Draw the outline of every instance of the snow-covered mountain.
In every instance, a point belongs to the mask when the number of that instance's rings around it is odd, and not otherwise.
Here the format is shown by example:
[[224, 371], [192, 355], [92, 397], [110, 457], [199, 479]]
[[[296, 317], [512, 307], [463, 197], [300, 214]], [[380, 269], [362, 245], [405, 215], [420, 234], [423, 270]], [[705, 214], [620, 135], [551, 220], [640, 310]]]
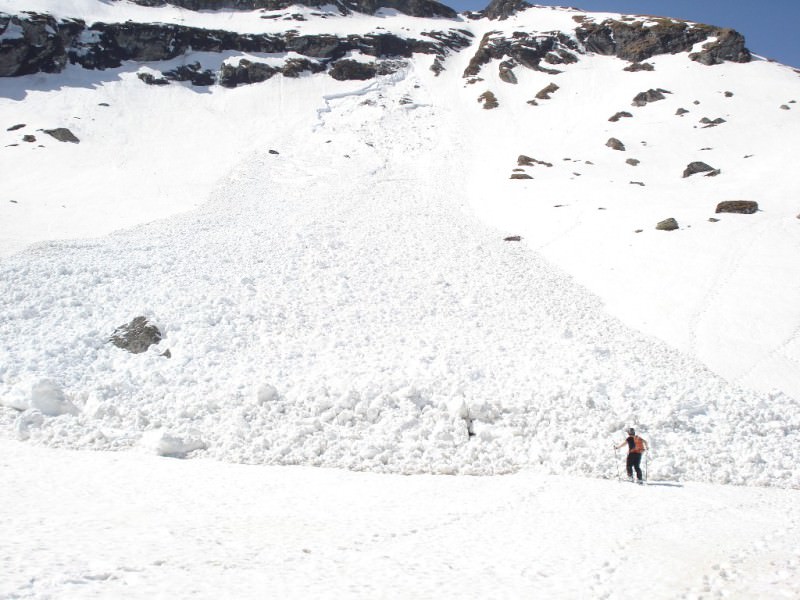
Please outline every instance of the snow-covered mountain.
[[[458, 14], [435, 2], [201, 2], [0, 0], [0, 161], [4, 171], [0, 204], [0, 424], [3, 436], [56, 447], [103, 449], [145, 448], [161, 454], [251, 463], [321, 465], [383, 472], [493, 474], [525, 469], [615, 477], [610, 443], [629, 424], [646, 433], [654, 449], [650, 473], [657, 478], [800, 487], [800, 218], [793, 154], [800, 136], [800, 81], [797, 70], [751, 56], [738, 32], [660, 17], [602, 14], [495, 1], [485, 12]], [[108, 340], [134, 323], [157, 343], [129, 353]]]

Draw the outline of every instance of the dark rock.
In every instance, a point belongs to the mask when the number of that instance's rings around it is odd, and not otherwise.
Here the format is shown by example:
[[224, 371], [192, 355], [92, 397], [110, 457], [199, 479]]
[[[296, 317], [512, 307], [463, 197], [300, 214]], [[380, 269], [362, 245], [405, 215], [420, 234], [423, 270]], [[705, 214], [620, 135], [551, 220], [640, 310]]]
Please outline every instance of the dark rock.
[[17, 124], [8, 128], [7, 131], [15, 131], [25, 127], [27, 125], [23, 124]]
[[209, 86], [214, 84], [216, 80], [216, 76], [214, 72], [210, 70], [203, 70], [199, 62], [180, 66], [172, 70], [163, 73], [164, 77], [169, 80], [182, 82], [187, 81], [196, 86]]
[[53, 137], [61, 142], [80, 143], [80, 141], [69, 129], [65, 128], [55, 128], [57, 129], [43, 130], [43, 132]]
[[626, 163], [632, 166], [637, 166], [640, 164], [640, 160], [634, 158], [630, 158], [626, 160]]
[[665, 99], [664, 93], [671, 93], [666, 90], [660, 89], [651, 89], [645, 92], [639, 93], [633, 100], [632, 105], [638, 107], [644, 106], [649, 103]]
[[519, 155], [516, 163], [520, 166], [528, 166], [541, 165], [552, 168], [553, 164], [548, 162], [543, 161], [532, 158], [525, 155]]
[[33, 135], [28, 134], [23, 136], [23, 141], [31, 143], [36, 141], [36, 137]]
[[679, 229], [679, 226], [677, 222], [674, 218], [669, 218], [662, 221], [657, 224], [656, 227], [657, 230], [670, 231]]
[[621, 141], [616, 138], [611, 137], [606, 143], [606, 146], [618, 151], [625, 151], [626, 149], [624, 145]]
[[541, 66], [542, 61], [552, 64], [567, 64], [577, 62], [577, 57], [571, 52], [578, 51], [578, 47], [574, 40], [562, 32], [554, 32], [545, 34], [516, 31], [509, 36], [497, 31], [490, 31], [483, 36], [475, 52], [463, 74], [464, 79], [479, 76], [482, 66], [494, 60], [512, 59], [514, 64], [537, 71], [553, 74], [557, 74], [561, 72]]
[[158, 86], [169, 85], [169, 81], [163, 77], [158, 77], [150, 73], [138, 73], [137, 76], [141, 81], [148, 85], [156, 85]]
[[554, 83], [550, 83], [550, 84], [538, 92], [535, 97], [540, 100], [547, 100], [551, 99], [551, 94], [555, 92], [559, 89], [559, 86]]
[[517, 84], [518, 81], [512, 69], [508, 66], [502, 63], [499, 68], [499, 78], [503, 81], [507, 83], [513, 84]]
[[744, 38], [734, 31], [701, 24], [691, 24], [671, 19], [655, 19], [656, 25], [649, 23], [646, 27], [643, 21], [627, 23], [618, 20], [608, 19], [599, 24], [591, 22], [576, 28], [576, 36], [589, 52], [614, 56], [633, 62], [640, 62], [659, 54], [673, 54], [690, 51], [696, 44], [711, 38], [718, 39], [693, 58], [704, 64], [719, 64], [715, 61], [730, 60], [736, 62], [749, 62], [751, 56], [744, 46]]
[[328, 74], [333, 78], [340, 81], [349, 80], [366, 80], [374, 78], [377, 74], [377, 66], [373, 63], [365, 63], [349, 59], [343, 59], [334, 63]]
[[726, 122], [726, 120], [721, 118], [717, 118], [713, 120], [705, 117], [700, 120], [701, 123], [705, 124], [705, 128], [715, 127]]
[[727, 91], [725, 91], [724, 94], [725, 97], [728, 98], [732, 97], [734, 96], [733, 92]]
[[630, 181], [629, 184], [643, 186], [641, 187], [645, 187], [645, 183], [637, 181]]
[[324, 71], [326, 67], [318, 62], [305, 59], [300, 59], [295, 58], [286, 60], [283, 67], [280, 70], [285, 77], [296, 78], [305, 72], [318, 73]]
[[279, 152], [277, 150], [271, 149], [268, 152], [273, 155], [279, 155]]
[[745, 40], [743, 36], [737, 32], [731, 29], [719, 29], [714, 35], [715, 41], [705, 44], [701, 52], [689, 54], [689, 58], [702, 64], [711, 66], [712, 65], [722, 64], [725, 60], [740, 63], [750, 62], [752, 57], [749, 51], [745, 46]]
[[498, 107], [499, 103], [496, 98], [494, 94], [490, 91], [486, 91], [478, 97], [478, 102], [483, 104], [483, 109], [493, 109]]
[[620, 111], [622, 112], [618, 112], [607, 120], [611, 121], [609, 122], [617, 122], [622, 118], [630, 118], [634, 115], [626, 111]]
[[12, 26], [19, 31], [22, 35], [6, 37], [0, 41], [0, 77], [18, 76], [40, 72], [53, 73], [61, 72], [67, 63], [67, 48], [74, 44], [85, 26], [84, 22], [76, 19], [58, 20], [49, 15], [28, 12], [13, 16], [0, 13], [0, 34], [5, 33]]
[[246, 59], [241, 59], [238, 64], [223, 64], [219, 76], [219, 84], [224, 87], [231, 88], [247, 84], [259, 83], [267, 80], [279, 72], [277, 69], [265, 63], [251, 61]]
[[519, 180], [524, 179], [533, 179], [533, 177], [527, 174], [523, 173], [512, 173], [510, 177], [510, 179], [515, 179]]
[[719, 222], [719, 219], [717, 218], [712, 217], [708, 219], [709, 222], [714, 223]]
[[790, 110], [790, 107], [788, 105], [785, 104], [780, 106], [780, 108], [784, 110]]
[[718, 204], [715, 211], [717, 213], [728, 213], [749, 214], [753, 214], [758, 211], [758, 203], [754, 201], [748, 201], [741, 200], [737, 201], [723, 201]]
[[112, 334], [109, 341], [119, 348], [125, 350], [134, 354], [143, 353], [153, 344], [157, 344], [161, 341], [162, 337], [161, 333], [157, 327], [149, 322], [146, 317], [140, 316], [135, 318], [129, 323], [118, 327]]
[[160, 356], [167, 358], [171, 358], [172, 356], [170, 349], [166, 349], [163, 353], [160, 354]]
[[110, 105], [108, 103], [102, 102], [103, 103], [99, 103], [98, 106], [105, 107], [109, 107]]
[[699, 161], [695, 161], [687, 165], [687, 167], [683, 173], [683, 178], [686, 178], [690, 176], [699, 173], [715, 172], [715, 169], [709, 165], [703, 162]]
[[533, 106], [537, 106], [539, 105], [537, 100], [533, 99], [532, 100], [528, 100], [526, 103]]
[[624, 68], [623, 70], [629, 72], [654, 71], [655, 69], [653, 65], [649, 63], [645, 63], [635, 62]]
[[492, 0], [486, 8], [482, 11], [484, 17], [490, 20], [504, 20], [520, 11], [524, 10], [532, 6], [524, 0]]
[[504, 241], [511, 242], [516, 242], [521, 241], [521, 236], [518, 235], [514, 236], [505, 237], [504, 240]]
[[678, 108], [675, 114], [678, 116], [682, 116], [685, 114], [689, 114], [687, 113], [691, 112], [686, 109], [682, 108]]

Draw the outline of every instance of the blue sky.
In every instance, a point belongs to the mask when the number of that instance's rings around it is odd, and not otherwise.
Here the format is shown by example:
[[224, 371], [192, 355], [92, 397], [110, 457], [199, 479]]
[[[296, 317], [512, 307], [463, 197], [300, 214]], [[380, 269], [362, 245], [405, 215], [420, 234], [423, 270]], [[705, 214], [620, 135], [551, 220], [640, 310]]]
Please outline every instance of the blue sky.
[[[759, 2], [748, 0], [569, 0], [555, 2], [528, 0], [533, 4], [576, 6], [588, 11], [602, 11], [635, 14], [650, 14], [680, 18], [735, 29], [745, 35], [748, 47], [752, 52], [800, 68], [800, 36], [797, 31], [800, 24], [800, 0], [763, 0]], [[439, 0], [457, 10], [479, 10], [485, 8], [489, 0]]]

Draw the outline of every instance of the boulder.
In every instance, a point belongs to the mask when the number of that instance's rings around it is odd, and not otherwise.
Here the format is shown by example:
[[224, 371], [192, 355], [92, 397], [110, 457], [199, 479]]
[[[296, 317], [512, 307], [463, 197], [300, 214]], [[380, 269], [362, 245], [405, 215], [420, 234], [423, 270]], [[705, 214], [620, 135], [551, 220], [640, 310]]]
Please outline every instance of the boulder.
[[634, 158], [630, 158], [626, 160], [626, 163], [632, 166], [637, 166], [640, 164], [640, 160]]
[[651, 71], [656, 70], [652, 64], [648, 63], [635, 62], [629, 65], [622, 70], [630, 72]]
[[510, 177], [510, 179], [523, 180], [533, 179], [533, 177], [527, 174], [523, 173], [512, 173]]
[[517, 242], [521, 241], [521, 236], [517, 235], [513, 236], [509, 236], [504, 238], [504, 241], [511, 242]]
[[496, 108], [500, 105], [495, 95], [490, 91], [486, 91], [478, 97], [478, 102], [483, 104], [483, 108], [487, 110]]
[[718, 213], [754, 214], [759, 210], [757, 202], [753, 201], [737, 200], [739, 201], [724, 201], [719, 203], [716, 208], [715, 212]]
[[672, 93], [659, 87], [658, 89], [653, 89], [637, 94], [633, 100], [631, 105], [638, 107], [644, 106], [649, 103], [665, 99], [665, 93]]
[[130, 322], [115, 329], [109, 339], [111, 343], [120, 348], [134, 354], [143, 353], [152, 345], [157, 344], [161, 341], [162, 337], [161, 333], [157, 327], [153, 324], [144, 316], [140, 316], [135, 318]]
[[717, 118], [713, 120], [705, 117], [700, 120], [700, 123], [704, 124], [706, 128], [715, 127], [726, 122], [726, 120], [722, 118]]
[[551, 94], [555, 92], [559, 89], [559, 86], [554, 83], [550, 83], [550, 84], [538, 92], [535, 97], [541, 100], [547, 100], [551, 99]]
[[36, 141], [36, 137], [33, 135], [28, 134], [23, 136], [23, 141], [26, 142], [31, 143]]
[[148, 85], [156, 85], [158, 86], [169, 85], [169, 81], [162, 76], [157, 76], [151, 73], [142, 72], [137, 74], [137, 77], [143, 82]]
[[656, 226], [656, 230], [670, 231], [679, 229], [679, 226], [677, 222], [674, 218], [669, 218], [660, 222]]
[[616, 113], [613, 116], [608, 119], [611, 122], [617, 122], [622, 118], [630, 118], [634, 115], [626, 111], [621, 111]]
[[683, 178], [686, 178], [698, 173], [712, 173], [716, 171], [716, 175], [720, 172], [709, 165], [703, 162], [699, 161], [694, 161], [696, 162], [689, 163], [683, 173]]
[[616, 138], [611, 137], [606, 143], [606, 146], [618, 151], [625, 151], [626, 149], [624, 145], [621, 141]]
[[9, 131], [9, 132], [18, 130], [25, 127], [27, 125], [25, 124], [16, 124], [6, 129]]
[[80, 143], [80, 141], [69, 129], [65, 128], [54, 128], [56, 129], [43, 130], [44, 133], [49, 135], [61, 142]]
[[524, 155], [519, 155], [517, 161], [518, 166], [528, 166], [541, 165], [552, 168], [553, 164], [548, 162], [543, 161]]
[[678, 116], [682, 116], [685, 114], [691, 112], [684, 108], [678, 108], [675, 114]]
[[220, 71], [219, 84], [224, 87], [233, 88], [245, 84], [259, 83], [268, 80], [278, 72], [277, 69], [265, 63], [252, 61], [245, 59], [241, 59], [238, 64], [223, 64]]

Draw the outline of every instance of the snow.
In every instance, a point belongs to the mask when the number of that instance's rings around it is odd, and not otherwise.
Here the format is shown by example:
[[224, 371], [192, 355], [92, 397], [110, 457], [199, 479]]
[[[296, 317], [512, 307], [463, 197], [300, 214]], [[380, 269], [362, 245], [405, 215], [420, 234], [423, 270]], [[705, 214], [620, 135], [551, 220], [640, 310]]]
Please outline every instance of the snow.
[[0, 463], [7, 484], [0, 487], [0, 521], [4, 576], [0, 581], [0, 598], [150, 598], [154, 597], [325, 598], [492, 597], [622, 598], [630, 594], [632, 577], [639, 592], [656, 599], [723, 597], [746, 598], [793, 598], [800, 594], [800, 510], [795, 491], [713, 486], [704, 484], [657, 484], [642, 488], [625, 483], [523, 473], [505, 477], [407, 477], [304, 468], [255, 467], [203, 461], [178, 461], [124, 453], [61, 452], [2, 441]]
[[[0, 206], [0, 452], [2, 520], [0, 598], [201, 596], [275, 597], [619, 597], [633, 575], [645, 575], [653, 598], [794, 597], [800, 594], [797, 490], [800, 486], [800, 289], [797, 192], [790, 145], [800, 137], [798, 111], [778, 109], [800, 94], [792, 69], [762, 61], [705, 67], [682, 55], [654, 57], [655, 72], [628, 73], [614, 57], [584, 56], [558, 76], [515, 68], [519, 85], [502, 83], [492, 62], [473, 86], [461, 78], [473, 49], [448, 58], [440, 78], [429, 71], [433, 56], [414, 56], [400, 72], [369, 82], [338, 82], [323, 74], [226, 89], [144, 85], [136, 76], [198, 61], [207, 69], [244, 58], [277, 64], [284, 56], [193, 53], [174, 61], [5, 79], [0, 90], [0, 153], [4, 183]], [[475, 34], [572, 28], [579, 10], [531, 9], [504, 22], [428, 20], [395, 15], [315, 18], [290, 24], [304, 33], [418, 32], [457, 26]], [[259, 13], [205, 13], [86, 0], [53, 3], [31, 0], [23, 8], [91, 20], [139, 19], [252, 32], [287, 28]], [[622, 458], [612, 451], [630, 425], [650, 443], [647, 488], [616, 483]], [[140, 314], [159, 326], [164, 339], [143, 354], [131, 355], [107, 343], [112, 331]], [[714, 214], [717, 201], [757, 199], [761, 210], [753, 215]], [[520, 153], [554, 164], [525, 167], [532, 180], [509, 180]], [[723, 170], [717, 178], [680, 176], [693, 159]], [[633, 96], [652, 87], [670, 90], [665, 100], [632, 108]], [[38, 130], [69, 126], [81, 144], [61, 144]], [[526, 102], [551, 81], [560, 89], [534, 107]], [[485, 111], [475, 99], [489, 89], [501, 107]], [[657, 221], [676, 217], [679, 231], [655, 231]], [[612, 135], [627, 144], [624, 154], [604, 146]], [[0, 11], [20, 12], [20, 2], [0, 0]], [[703, 116], [727, 122], [705, 130]], [[608, 122], [621, 109], [635, 117]]]

